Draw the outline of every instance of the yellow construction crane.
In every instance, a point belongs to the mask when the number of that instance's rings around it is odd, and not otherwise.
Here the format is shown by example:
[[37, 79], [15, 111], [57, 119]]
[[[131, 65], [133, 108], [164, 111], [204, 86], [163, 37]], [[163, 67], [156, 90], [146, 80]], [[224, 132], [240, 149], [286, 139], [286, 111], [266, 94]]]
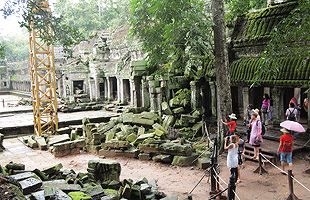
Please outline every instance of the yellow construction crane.
[[[29, 66], [31, 78], [32, 90], [32, 100], [34, 120], [34, 131], [35, 135], [40, 136], [43, 134], [53, 134], [58, 128], [58, 121], [57, 108], [58, 106], [56, 92], [56, 80], [54, 60], [54, 51], [53, 46], [44, 42], [40, 39], [40, 35], [39, 30], [35, 28], [33, 20], [29, 22], [30, 28], [29, 40], [30, 48], [30, 53]], [[51, 12], [48, 1], [43, 1], [40, 5], [40, 9]]]

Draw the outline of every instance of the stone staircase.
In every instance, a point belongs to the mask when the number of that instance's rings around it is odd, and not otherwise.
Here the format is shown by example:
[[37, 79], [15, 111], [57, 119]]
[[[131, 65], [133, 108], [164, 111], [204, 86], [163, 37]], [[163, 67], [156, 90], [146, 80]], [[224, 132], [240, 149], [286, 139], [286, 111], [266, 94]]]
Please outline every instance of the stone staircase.
[[[245, 147], [245, 160], [249, 160], [254, 162], [258, 162], [259, 161], [251, 158], [254, 156], [254, 149], [251, 145], [247, 143]], [[272, 163], [277, 164], [278, 160], [278, 158], [277, 154], [269, 151], [267, 151], [262, 148], [261, 147], [261, 152], [266, 158], [272, 162]], [[267, 161], [266, 161], [263, 157], [263, 162], [269, 162]]]

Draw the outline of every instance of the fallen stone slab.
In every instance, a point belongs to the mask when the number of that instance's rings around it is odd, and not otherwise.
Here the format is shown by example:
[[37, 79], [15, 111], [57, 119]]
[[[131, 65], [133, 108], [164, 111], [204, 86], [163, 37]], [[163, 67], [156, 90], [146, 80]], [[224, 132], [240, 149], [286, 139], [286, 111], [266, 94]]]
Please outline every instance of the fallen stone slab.
[[19, 181], [27, 179], [32, 177], [33, 178], [37, 178], [39, 179], [35, 173], [31, 172], [24, 172], [26, 173], [22, 173], [14, 175], [8, 176], [11, 178], [17, 181]]
[[62, 135], [55, 135], [50, 137], [48, 142], [50, 146], [52, 146], [58, 143], [65, 142], [70, 140], [70, 138], [68, 134], [64, 134]]
[[39, 169], [35, 169], [34, 171], [33, 169], [33, 173], [34, 173], [43, 181], [49, 180], [48, 179], [48, 177], [44, 174], [46, 173], [44, 173], [40, 170]]
[[178, 166], [183, 167], [190, 166], [194, 165], [194, 162], [197, 158], [199, 156], [195, 154], [191, 156], [174, 156], [173, 160], [171, 164], [175, 166]]
[[140, 185], [140, 190], [142, 194], [146, 195], [151, 193], [151, 191], [152, 187], [148, 184], [145, 183]]
[[173, 113], [176, 114], [180, 114], [185, 112], [185, 109], [183, 107], [180, 107], [173, 109]]
[[101, 185], [97, 184], [93, 185], [95, 184], [84, 184], [83, 189], [82, 191], [86, 194], [92, 197], [92, 199], [99, 199], [104, 196], [105, 196], [104, 191]]
[[124, 150], [126, 151], [113, 149], [109, 150], [101, 149], [98, 154], [99, 156], [110, 157], [119, 157], [134, 158], [138, 158], [139, 152], [139, 150], [138, 149], [132, 150]]
[[77, 200], [91, 200], [92, 198], [92, 197], [88, 195], [83, 192], [79, 192], [81, 191], [77, 192], [71, 192], [67, 194], [72, 198], [70, 199]]
[[181, 145], [182, 144], [172, 143], [164, 143], [159, 146], [159, 151], [163, 154], [173, 155], [182, 156], [189, 156], [191, 155], [193, 151], [191, 146], [187, 144]]
[[56, 188], [65, 192], [68, 193], [68, 192], [79, 191], [82, 189], [80, 185], [76, 184], [67, 184], [66, 182], [64, 183], [60, 183], [57, 181], [49, 181], [44, 183], [44, 187], [47, 187]]
[[207, 158], [199, 158], [196, 163], [196, 166], [200, 169], [208, 169], [206, 168], [210, 167], [211, 164], [211, 160]]
[[135, 142], [135, 143], [139, 143], [144, 141], [145, 139], [149, 138], [153, 138], [155, 134], [153, 133], [148, 133], [150, 134], [145, 134], [138, 136], [138, 137]]
[[19, 182], [20, 185], [24, 195], [27, 195], [32, 193], [39, 189], [42, 185], [42, 181], [38, 179], [30, 177], [31, 178], [28, 178]]
[[140, 153], [138, 156], [139, 160], [146, 160], [147, 161], [151, 159], [151, 158], [150, 154], [146, 153]]
[[69, 135], [72, 129], [71, 127], [62, 127], [64, 128], [60, 128], [56, 130], [56, 133], [59, 135], [68, 134]]
[[173, 114], [170, 108], [168, 103], [166, 102], [162, 102], [161, 107], [164, 114], [168, 115], [172, 115]]
[[11, 162], [9, 163], [5, 166], [8, 170], [25, 170], [25, 165], [23, 164]]
[[157, 154], [155, 153], [160, 153], [159, 149], [159, 145], [157, 144], [143, 144], [139, 146], [139, 150], [144, 153], [153, 153]]
[[45, 200], [44, 191], [45, 190], [41, 190], [33, 193], [31, 193], [30, 198], [30, 200]]
[[173, 156], [169, 155], [157, 155], [156, 157], [155, 155], [152, 159], [153, 161], [158, 162], [159, 162], [167, 164], [171, 164], [172, 160], [173, 160]]
[[105, 148], [117, 149], [121, 149], [119, 148], [126, 149], [127, 149], [131, 147], [132, 146], [128, 143], [130, 142], [124, 141], [112, 140], [105, 143], [102, 143], [102, 148], [107, 149]]
[[91, 174], [94, 178], [95, 181], [99, 181], [101, 183], [114, 180], [119, 181], [121, 170], [121, 164], [113, 160], [105, 159], [98, 159], [96, 160], [90, 160], [88, 163], [88, 169], [92, 169], [94, 171]]
[[35, 139], [37, 143], [40, 150], [47, 150], [48, 148], [47, 149], [48, 146], [44, 137], [36, 137]]
[[48, 186], [44, 187], [44, 193], [45, 199], [62, 200], [72, 200], [66, 193], [62, 191], [57, 188], [47, 187]]
[[60, 171], [63, 167], [64, 166], [60, 163], [56, 165], [45, 169], [41, 171], [43, 172], [47, 175], [49, 176], [54, 175], [60, 173]]
[[45, 185], [50, 186], [48, 185], [62, 184], [66, 184], [67, 183], [66, 180], [62, 179], [55, 179], [57, 180], [44, 181], [43, 183], [43, 187]]
[[31, 136], [27, 138], [27, 146], [29, 146], [31, 148], [37, 148], [38, 146], [37, 141], [32, 138], [32, 136]]

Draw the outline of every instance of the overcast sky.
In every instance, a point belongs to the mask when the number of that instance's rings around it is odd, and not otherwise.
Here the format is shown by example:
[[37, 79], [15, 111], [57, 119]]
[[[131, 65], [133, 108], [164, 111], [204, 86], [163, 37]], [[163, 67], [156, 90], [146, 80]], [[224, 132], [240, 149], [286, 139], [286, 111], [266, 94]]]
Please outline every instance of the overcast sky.
[[[19, 26], [18, 21], [21, 19], [17, 16], [10, 16], [7, 18], [5, 20], [1, 12], [0, 15], [0, 37], [6, 37], [12, 35], [19, 35], [23, 36], [23, 35], [27, 36], [29, 35], [25, 34], [25, 30], [23, 31], [21, 27]], [[2, 9], [5, 3], [5, 0], [0, 0], [0, 9]], [[49, 0], [49, 1], [51, 5], [57, 1], [55, 0]], [[24, 29], [26, 28], [22, 28]]]

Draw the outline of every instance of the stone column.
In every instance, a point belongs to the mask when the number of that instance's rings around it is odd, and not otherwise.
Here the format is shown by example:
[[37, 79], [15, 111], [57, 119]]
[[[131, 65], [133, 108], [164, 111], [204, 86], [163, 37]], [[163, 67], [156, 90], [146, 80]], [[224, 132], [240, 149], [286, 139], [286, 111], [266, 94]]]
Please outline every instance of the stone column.
[[200, 89], [197, 81], [192, 81], [190, 82], [191, 92], [191, 106], [192, 110], [201, 110], [201, 102]]
[[117, 78], [117, 102], [119, 103], [123, 103], [123, 85], [122, 80], [123, 79]]
[[243, 117], [245, 118], [247, 114], [247, 107], [249, 104], [249, 89], [248, 87], [244, 87], [242, 88], [243, 104]]
[[217, 99], [216, 86], [215, 82], [210, 82], [209, 85], [210, 83], [211, 95], [211, 99], [212, 111], [212, 115], [216, 117], [217, 115]]
[[112, 96], [113, 88], [112, 90], [112, 85], [110, 77], [107, 77], [107, 100], [110, 101], [111, 101], [113, 94]]
[[147, 77], [148, 84], [149, 86], [150, 102], [150, 111], [155, 112], [157, 112], [158, 108], [157, 110], [157, 102], [156, 87], [154, 79], [152, 76], [148, 76], [150, 77]]
[[137, 101], [135, 95], [135, 90], [136, 90], [133, 78], [129, 80], [130, 84], [130, 98], [131, 100], [130, 105], [134, 107], [136, 107], [137, 103], [136, 103]]
[[277, 87], [273, 88], [272, 87], [273, 104], [273, 122], [275, 123], [279, 123], [283, 121], [284, 119], [284, 94], [282, 89], [280, 88], [275, 88]]
[[270, 87], [264, 87], [264, 94], [268, 94], [270, 97]]
[[150, 95], [147, 82], [145, 78], [142, 78], [141, 83], [142, 87], [141, 85], [142, 89], [142, 107], [147, 108], [149, 108], [150, 104]]
[[297, 103], [300, 104], [301, 104], [301, 94], [300, 96], [301, 92], [301, 88], [294, 88], [294, 97], [297, 97]]
[[108, 87], [109, 89], [108, 84], [108, 79], [106, 78], [105, 77], [103, 81], [104, 83], [104, 99], [107, 100], [108, 100]]

